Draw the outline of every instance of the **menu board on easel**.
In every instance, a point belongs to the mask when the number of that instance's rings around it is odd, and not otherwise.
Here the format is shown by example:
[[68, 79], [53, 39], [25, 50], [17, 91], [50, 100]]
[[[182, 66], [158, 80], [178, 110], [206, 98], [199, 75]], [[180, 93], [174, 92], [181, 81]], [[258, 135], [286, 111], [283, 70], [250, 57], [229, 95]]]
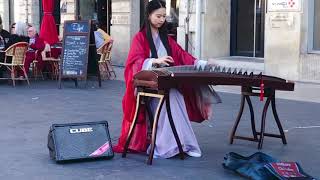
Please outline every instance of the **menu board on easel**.
[[[60, 63], [59, 84], [60, 89], [61, 87], [61, 79], [65, 78], [69, 78], [77, 80], [79, 79], [87, 81], [87, 73], [88, 59], [89, 51], [90, 35], [91, 23], [88, 19], [87, 21], [65, 21], [64, 26], [63, 44], [61, 64]], [[77, 87], [77, 81], [76, 84]]]

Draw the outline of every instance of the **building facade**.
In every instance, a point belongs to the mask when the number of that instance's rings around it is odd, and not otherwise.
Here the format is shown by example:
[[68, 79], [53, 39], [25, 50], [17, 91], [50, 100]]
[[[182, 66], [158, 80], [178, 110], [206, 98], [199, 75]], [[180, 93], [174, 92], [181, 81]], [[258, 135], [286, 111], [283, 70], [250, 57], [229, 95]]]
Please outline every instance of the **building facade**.
[[[202, 5], [201, 12], [202, 23], [201, 36], [201, 57], [205, 59], [214, 59], [217, 61], [227, 59], [232, 64], [242, 64], [243, 57], [247, 57], [245, 62], [249, 64], [257, 61], [263, 64], [264, 73], [280, 77], [291, 80], [300, 81], [320, 82], [320, 50], [319, 46], [320, 38], [320, 0], [219, 0], [201, 0]], [[196, 0], [181, 0], [180, 5], [178, 39], [181, 45], [185, 43], [184, 32], [189, 32], [192, 40], [195, 33], [195, 6]], [[190, 20], [189, 25], [189, 30], [186, 30], [186, 20], [188, 16]], [[188, 5], [190, 10], [187, 13]]]
[[[320, 83], [320, 0], [167, 0], [167, 14], [173, 28], [172, 34], [180, 45], [194, 55], [196, 50], [200, 50], [199, 58], [215, 63], [228, 62], [224, 65], [234, 67], [238, 66], [261, 70], [266, 74], [277, 76], [290, 80]], [[114, 63], [118, 65], [124, 65], [128, 53], [132, 38], [139, 29], [143, 20], [144, 6], [149, 0], [60, 0], [58, 4], [60, 9], [60, 33], [62, 33], [63, 21], [77, 19], [94, 19], [105, 25], [104, 29], [110, 34], [115, 41], [112, 54]], [[39, 16], [40, 8], [40, 0], [0, 0], [0, 13], [3, 18], [5, 30], [13, 22], [19, 19], [39, 26], [40, 22]], [[197, 20], [197, 12], [200, 12], [200, 16]]]
[[39, 0], [0, 0], [0, 15], [2, 16], [4, 28], [5, 29], [9, 30], [10, 25], [15, 22], [20, 21], [32, 24], [38, 29], [39, 29], [40, 25], [40, 20], [39, 11], [40, 13], [39, 6]]

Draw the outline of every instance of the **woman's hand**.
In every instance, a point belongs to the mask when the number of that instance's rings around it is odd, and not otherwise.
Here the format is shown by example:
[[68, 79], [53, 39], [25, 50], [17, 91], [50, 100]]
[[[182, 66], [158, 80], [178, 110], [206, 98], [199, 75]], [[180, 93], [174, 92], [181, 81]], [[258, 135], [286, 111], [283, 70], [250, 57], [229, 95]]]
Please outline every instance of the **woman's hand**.
[[163, 57], [156, 59], [153, 60], [153, 64], [160, 66], [171, 66], [169, 65], [174, 63], [174, 62], [172, 57], [170, 56], [163, 56]]

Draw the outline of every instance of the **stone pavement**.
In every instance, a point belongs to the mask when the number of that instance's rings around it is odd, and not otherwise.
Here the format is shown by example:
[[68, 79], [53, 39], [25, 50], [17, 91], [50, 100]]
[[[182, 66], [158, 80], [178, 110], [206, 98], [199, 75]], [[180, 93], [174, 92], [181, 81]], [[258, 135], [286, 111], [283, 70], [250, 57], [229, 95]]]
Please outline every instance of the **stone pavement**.
[[[20, 180], [25, 179], [35, 180], [90, 179], [94, 180], [117, 179], [137, 179], [141, 180], [148, 179], [241, 179], [239, 176], [223, 169], [221, 165], [225, 154], [232, 151], [245, 155], [249, 155], [258, 151], [256, 143], [238, 140], [232, 145], [228, 144], [229, 135], [238, 111], [240, 100], [240, 96], [236, 92], [236, 88], [229, 90], [223, 87], [219, 89], [223, 102], [215, 106], [213, 119], [200, 124], [192, 123], [203, 154], [201, 158], [188, 158], [183, 161], [177, 158], [165, 159], [155, 159], [153, 166], [145, 165], [146, 155], [130, 154], [124, 159], [118, 154], [111, 160], [64, 164], [57, 164], [49, 159], [48, 151], [46, 146], [48, 129], [52, 123], [82, 122], [108, 120], [113, 143], [116, 143], [120, 131], [122, 116], [121, 101], [125, 88], [121, 74], [122, 68], [117, 68], [119, 79], [103, 81], [103, 88], [97, 88], [97, 82], [90, 81], [87, 88], [75, 88], [71, 82], [64, 82], [61, 90], [57, 89], [57, 83], [53, 81], [32, 81], [30, 88], [25, 84], [20, 84], [15, 89], [5, 83], [0, 83], [0, 115], [1, 119], [0, 134], [0, 179]], [[320, 103], [317, 99], [319, 90], [311, 85], [306, 102], [302, 96], [297, 99], [298, 95], [285, 99], [277, 98], [278, 113], [286, 133], [288, 145], [282, 145], [281, 140], [266, 137], [262, 151], [278, 159], [285, 161], [296, 161], [300, 163], [306, 172], [316, 177], [320, 177], [319, 157], [320, 151], [319, 127], [320, 129], [319, 116]], [[248, 108], [246, 108], [238, 132], [243, 135], [250, 135]], [[267, 114], [267, 131], [277, 132], [271, 113]], [[263, 104], [254, 98], [253, 103], [257, 119], [259, 119]], [[291, 96], [292, 92], [288, 92], [283, 95]], [[258, 122], [257, 127], [261, 127]]]

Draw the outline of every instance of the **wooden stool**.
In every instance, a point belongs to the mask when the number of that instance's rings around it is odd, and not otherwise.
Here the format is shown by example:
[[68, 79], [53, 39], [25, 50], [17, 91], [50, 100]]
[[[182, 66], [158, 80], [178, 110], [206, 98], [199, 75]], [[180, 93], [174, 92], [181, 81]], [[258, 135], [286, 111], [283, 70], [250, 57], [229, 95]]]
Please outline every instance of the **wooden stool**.
[[[147, 163], [147, 164], [152, 165], [152, 163], [154, 152], [155, 147], [157, 130], [158, 122], [162, 106], [164, 102], [165, 99], [166, 103], [166, 106], [169, 122], [179, 149], [179, 154], [181, 159], [185, 158], [181, 143], [175, 127], [171, 112], [169, 96], [169, 90], [164, 92], [160, 94], [152, 92], [142, 88], [138, 88], [138, 92], [136, 101], [136, 108], [134, 118], [130, 128], [122, 156], [125, 159], [128, 149], [135, 127], [137, 123], [138, 115], [140, 109], [140, 105], [144, 103], [145, 103], [146, 98], [159, 98], [159, 103], [153, 118], [152, 129], [151, 145], [151, 149]], [[149, 116], [150, 118], [150, 114], [149, 112]]]

